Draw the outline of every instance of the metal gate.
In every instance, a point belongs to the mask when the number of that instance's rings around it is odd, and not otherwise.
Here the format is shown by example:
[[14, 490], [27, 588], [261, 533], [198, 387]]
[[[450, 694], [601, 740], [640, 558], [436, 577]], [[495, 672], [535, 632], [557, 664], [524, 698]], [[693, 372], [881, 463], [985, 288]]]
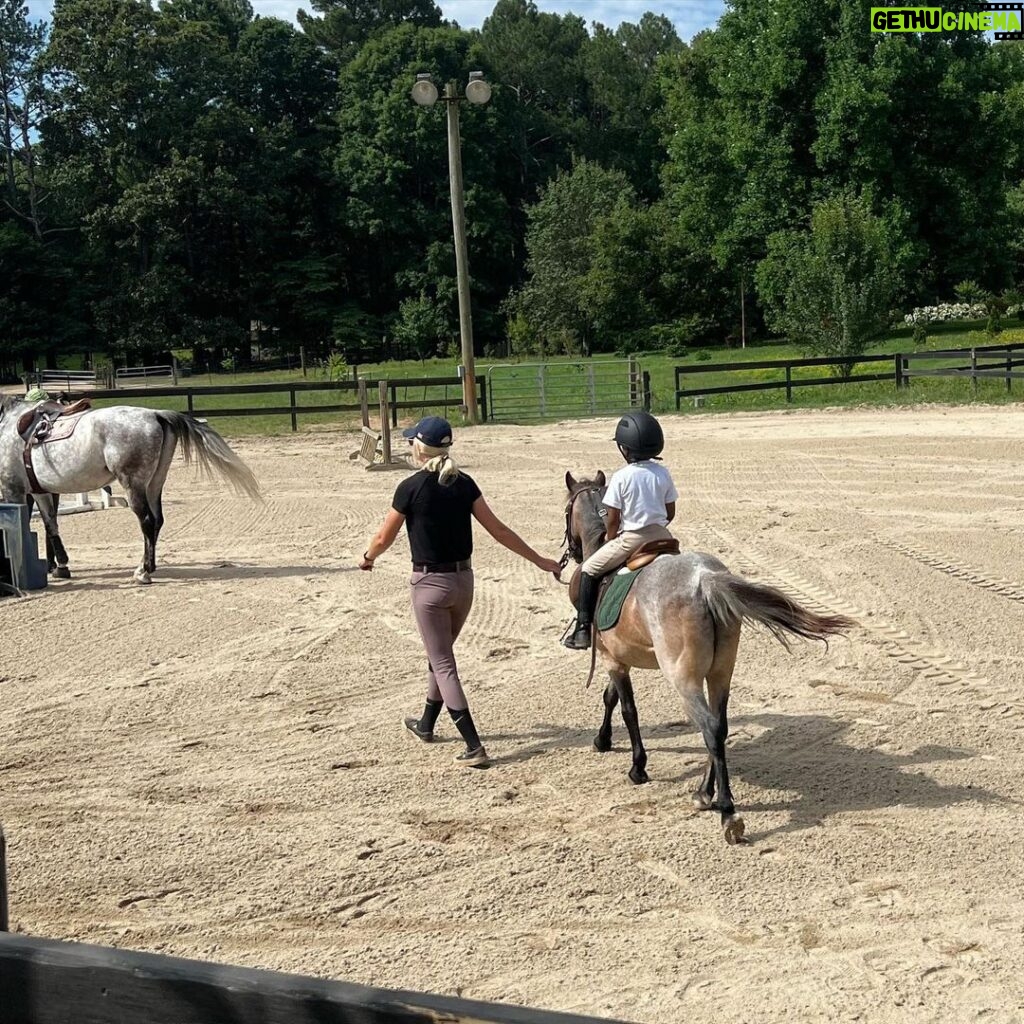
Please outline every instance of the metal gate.
[[646, 372], [642, 372], [636, 359], [585, 360], [543, 363], [501, 364], [487, 367], [488, 419], [493, 422], [517, 422], [619, 413], [629, 408], [649, 408], [650, 391]]

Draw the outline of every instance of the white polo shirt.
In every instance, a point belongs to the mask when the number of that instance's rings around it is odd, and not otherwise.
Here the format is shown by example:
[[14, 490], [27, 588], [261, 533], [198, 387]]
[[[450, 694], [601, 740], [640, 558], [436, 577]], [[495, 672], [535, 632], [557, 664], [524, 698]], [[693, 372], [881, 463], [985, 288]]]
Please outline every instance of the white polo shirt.
[[659, 463], [648, 460], [629, 464], [615, 473], [610, 480], [603, 502], [608, 507], [618, 509], [621, 514], [621, 531], [634, 531], [653, 525], [668, 526], [666, 503], [675, 502], [679, 497], [669, 471]]

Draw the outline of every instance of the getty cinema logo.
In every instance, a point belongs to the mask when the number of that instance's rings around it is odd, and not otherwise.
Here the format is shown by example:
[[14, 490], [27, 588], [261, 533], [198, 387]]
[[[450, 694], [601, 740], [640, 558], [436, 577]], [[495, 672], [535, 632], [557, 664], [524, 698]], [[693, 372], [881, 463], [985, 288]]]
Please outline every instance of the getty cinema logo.
[[983, 3], [963, 4], [971, 10], [949, 10], [939, 7], [871, 7], [871, 32], [898, 33], [973, 31], [993, 31], [995, 40], [1024, 40], [1022, 28], [1022, 15], [1024, 3]]

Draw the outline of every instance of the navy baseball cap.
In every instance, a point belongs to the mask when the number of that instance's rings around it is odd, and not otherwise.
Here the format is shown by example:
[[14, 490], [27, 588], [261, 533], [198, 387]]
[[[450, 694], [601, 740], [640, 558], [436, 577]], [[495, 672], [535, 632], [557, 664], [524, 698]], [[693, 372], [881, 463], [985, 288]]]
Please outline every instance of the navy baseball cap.
[[411, 440], [415, 439], [430, 447], [441, 448], [450, 446], [453, 441], [451, 424], [445, 419], [437, 416], [426, 416], [415, 425], [402, 431], [403, 436]]

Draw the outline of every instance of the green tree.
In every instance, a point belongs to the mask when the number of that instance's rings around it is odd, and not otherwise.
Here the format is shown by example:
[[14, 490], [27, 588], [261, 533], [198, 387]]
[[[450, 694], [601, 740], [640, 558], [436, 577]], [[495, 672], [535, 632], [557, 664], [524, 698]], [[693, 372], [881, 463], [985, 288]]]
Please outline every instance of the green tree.
[[[598, 321], [588, 301], [588, 277], [590, 281], [589, 294], [600, 296], [606, 310], [613, 304], [605, 270], [610, 257], [595, 267], [596, 241], [601, 222], [614, 215], [621, 204], [629, 205], [636, 202], [631, 187], [622, 172], [608, 170], [590, 161], [580, 160], [571, 170], [556, 177], [543, 192], [537, 203], [528, 210], [529, 227], [526, 236], [528, 281], [513, 300], [513, 307], [538, 334], [550, 338], [555, 332], [574, 338], [584, 352], [589, 352], [594, 342]], [[628, 216], [624, 209], [618, 215], [620, 222]]]
[[396, 341], [416, 352], [421, 361], [444, 351], [446, 343], [451, 339], [450, 325], [444, 311], [437, 302], [422, 292], [418, 297], [403, 300], [399, 308], [399, 315], [393, 327], [393, 333]]
[[809, 233], [778, 232], [769, 239], [769, 254], [757, 269], [757, 285], [767, 308], [769, 325], [812, 354], [846, 359], [839, 369], [843, 376], [849, 376], [859, 354], [887, 327], [895, 286], [885, 228], [862, 200], [839, 196], [815, 205]]
[[298, 10], [298, 22], [305, 34], [314, 42], [335, 54], [343, 62], [350, 60], [375, 33], [404, 24], [434, 28], [445, 24], [439, 7], [431, 0], [311, 0], [312, 10], [323, 17], [314, 17], [304, 10]]
[[653, 198], [659, 193], [659, 176], [664, 154], [659, 135], [664, 102], [656, 69], [662, 57], [681, 52], [684, 48], [671, 22], [663, 16], [645, 13], [637, 24], [623, 22], [614, 32], [600, 24], [596, 24], [581, 53], [583, 71], [588, 87], [589, 128], [584, 148], [586, 155], [607, 166], [622, 170], [641, 195]]

